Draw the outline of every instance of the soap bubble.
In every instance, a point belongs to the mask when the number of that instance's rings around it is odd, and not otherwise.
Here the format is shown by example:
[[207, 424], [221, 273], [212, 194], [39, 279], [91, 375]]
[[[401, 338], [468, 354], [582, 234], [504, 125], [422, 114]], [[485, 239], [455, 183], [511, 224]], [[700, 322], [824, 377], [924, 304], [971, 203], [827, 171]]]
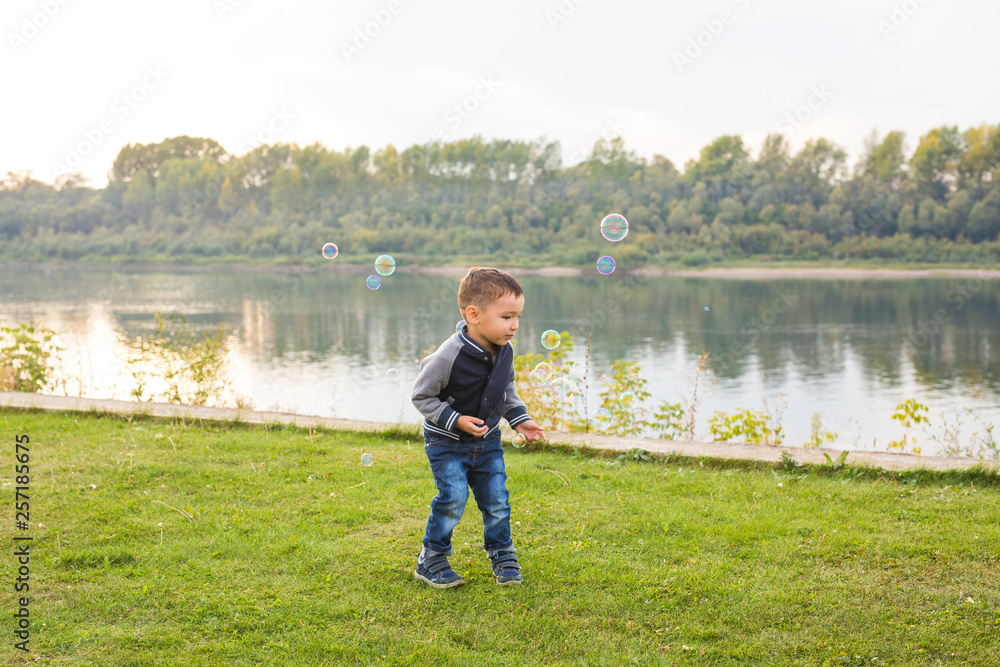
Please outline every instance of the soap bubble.
[[599, 273], [603, 275], [609, 275], [615, 271], [615, 260], [609, 256], [603, 256], [597, 260], [597, 268]]
[[561, 341], [560, 334], [554, 330], [546, 330], [541, 337], [541, 343], [544, 348], [548, 350], [553, 350], [559, 347]]
[[553, 380], [550, 384], [550, 386], [552, 393], [557, 400], [566, 400], [573, 392], [573, 387], [570, 381], [564, 377]]
[[366, 281], [367, 287], [372, 290], [377, 290], [381, 285], [381, 278], [377, 275], [370, 275]]
[[527, 440], [525, 436], [521, 433], [515, 432], [512, 436], [511, 443], [515, 448], [519, 448], [523, 447]]
[[326, 243], [322, 248], [322, 254], [324, 258], [329, 259], [333, 259], [337, 257], [339, 253], [339, 250], [337, 245], [333, 243]]
[[574, 375], [570, 374], [564, 378], [567, 382], [571, 393], [583, 393], [583, 385], [582, 380]]
[[361, 464], [367, 467], [372, 465], [373, 461], [373, 455], [369, 453], [363, 453], [361, 457]]
[[387, 378], [392, 382], [397, 382], [400, 374], [398, 369], [393, 368], [389, 368], [386, 373]]
[[576, 394], [571, 400], [572, 407], [580, 413], [585, 414], [586, 410], [586, 397], [582, 394]]
[[380, 255], [375, 262], [375, 268], [377, 273], [381, 276], [389, 276], [395, 271], [396, 265], [395, 259], [388, 255]]
[[606, 430], [611, 425], [612, 419], [612, 413], [607, 408], [598, 408], [595, 412], [592, 418], [592, 421], [598, 430]]
[[601, 223], [601, 233], [604, 238], [610, 241], [615, 242], [620, 241], [626, 237], [629, 229], [628, 222], [625, 217], [619, 214], [610, 214], [603, 219]]
[[538, 363], [534, 369], [542, 371], [545, 373], [546, 379], [552, 375], [553, 371], [552, 365], [547, 362], [542, 361]]
[[464, 319], [457, 322], [456, 327], [456, 331], [457, 333], [461, 333], [463, 329], [463, 328], [466, 324], [465, 320]]
[[705, 306], [704, 309], [704, 311], [708, 312], [710, 310], [709, 306]]
[[529, 380], [532, 386], [537, 387], [542, 387], [548, 379], [548, 375], [542, 370], [538, 369], [534, 369], [529, 374]]
[[626, 391], [621, 394], [619, 398], [619, 405], [625, 410], [631, 410], [635, 407], [637, 400], [636, 394], [630, 391]]

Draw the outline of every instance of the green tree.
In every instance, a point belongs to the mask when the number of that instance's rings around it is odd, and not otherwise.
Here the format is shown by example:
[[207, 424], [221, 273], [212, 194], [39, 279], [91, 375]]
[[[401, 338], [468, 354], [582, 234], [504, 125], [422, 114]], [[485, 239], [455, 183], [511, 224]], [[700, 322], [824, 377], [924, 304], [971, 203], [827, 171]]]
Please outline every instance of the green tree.
[[959, 162], [959, 177], [960, 185], [978, 194], [984, 190], [1000, 182], [1000, 124], [993, 126], [985, 124], [978, 127], [968, 129], [964, 135], [965, 151]]
[[906, 161], [904, 141], [906, 135], [900, 131], [891, 132], [879, 142], [877, 132], [874, 130], [865, 141], [863, 153], [858, 165], [861, 174], [872, 178], [881, 185], [890, 190], [897, 190], [906, 174]]
[[135, 222], [146, 221], [156, 203], [154, 195], [154, 185], [152, 179], [144, 169], [140, 169], [133, 177], [129, 183], [122, 199], [123, 208], [130, 221]]
[[128, 183], [140, 170], [144, 170], [154, 180], [159, 178], [162, 165], [167, 161], [188, 158], [204, 158], [216, 161], [225, 154], [225, 150], [213, 139], [184, 136], [169, 138], [155, 144], [128, 144], [120, 150], [112, 166], [111, 179]]
[[993, 189], [985, 199], [977, 203], [972, 207], [967, 228], [967, 235], [974, 241], [982, 241], [997, 240], [1000, 233], [1000, 190]]
[[957, 186], [959, 168], [964, 152], [964, 139], [956, 126], [949, 127], [944, 126], [932, 130], [922, 137], [910, 161], [913, 177], [919, 193], [933, 198], [938, 201], [943, 201], [947, 193]]

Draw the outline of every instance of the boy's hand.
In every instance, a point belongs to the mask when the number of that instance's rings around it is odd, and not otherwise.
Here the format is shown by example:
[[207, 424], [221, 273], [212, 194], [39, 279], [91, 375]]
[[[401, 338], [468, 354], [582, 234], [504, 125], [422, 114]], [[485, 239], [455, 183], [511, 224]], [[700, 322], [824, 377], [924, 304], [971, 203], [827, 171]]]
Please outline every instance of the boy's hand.
[[544, 429], [532, 420], [529, 420], [514, 427], [515, 431], [524, 435], [527, 441], [545, 440]]
[[489, 430], [486, 426], [484, 420], [467, 415], [463, 415], [457, 419], [456, 425], [459, 429], [476, 437], [483, 437]]

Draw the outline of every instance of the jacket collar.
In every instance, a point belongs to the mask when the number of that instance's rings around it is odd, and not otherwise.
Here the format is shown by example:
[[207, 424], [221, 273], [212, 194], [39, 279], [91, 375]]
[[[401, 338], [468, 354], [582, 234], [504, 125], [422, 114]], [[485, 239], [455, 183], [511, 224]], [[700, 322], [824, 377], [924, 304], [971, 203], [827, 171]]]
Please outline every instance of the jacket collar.
[[464, 347], [470, 352], [477, 355], [481, 355], [489, 352], [473, 339], [466, 333], [466, 329], [464, 326], [457, 334]]
[[[490, 355], [492, 354], [481, 345], [472, 339], [466, 332], [465, 326], [457, 334], [465, 349], [469, 352], [477, 356], [484, 355]], [[510, 343], [500, 347], [497, 354], [498, 361], [505, 356], [505, 348], [510, 348]]]

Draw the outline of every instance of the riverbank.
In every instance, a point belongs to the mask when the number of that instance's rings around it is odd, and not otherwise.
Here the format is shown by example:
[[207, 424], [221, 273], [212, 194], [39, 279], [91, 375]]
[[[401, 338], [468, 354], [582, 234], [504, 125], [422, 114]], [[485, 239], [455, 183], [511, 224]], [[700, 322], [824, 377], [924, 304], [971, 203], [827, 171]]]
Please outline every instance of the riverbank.
[[[957, 266], [920, 265], [910, 268], [901, 268], [897, 265], [858, 264], [835, 266], [819, 263], [812, 264], [796, 262], [784, 266], [760, 265], [720, 266], [696, 268], [667, 268], [647, 266], [631, 270], [620, 268], [614, 274], [647, 277], [687, 277], [732, 280], [891, 280], [941, 278], [1000, 279], [1000, 270], [993, 264], [972, 268]], [[17, 271], [116, 271], [124, 273], [323, 273], [347, 275], [363, 275], [373, 273], [371, 264], [360, 264], [307, 262], [298, 264], [133, 264], [103, 265], [72, 263], [0, 263], [0, 270]], [[503, 268], [516, 276], [566, 277], [599, 275], [596, 269], [571, 267], [526, 267], [508, 266]], [[466, 265], [444, 266], [402, 265], [396, 268], [397, 274], [463, 276], [475, 262]]]
[[[412, 432], [414, 438], [420, 438], [418, 425], [330, 418], [281, 412], [129, 401], [35, 394], [22, 392], [0, 392], [0, 408], [36, 409], [53, 412], [78, 412], [105, 413], [122, 416], [148, 416], [192, 421], [197, 420], [264, 425], [280, 425], [350, 431], [369, 434], [389, 431]], [[698, 458], [704, 457], [778, 463], [787, 455], [800, 464], [823, 465], [828, 459], [836, 459], [843, 451], [823, 448], [779, 447], [741, 443], [699, 442], [631, 437], [621, 437], [596, 434], [549, 432], [548, 444], [564, 448], [580, 447], [625, 452], [638, 448], [650, 453]], [[945, 457], [889, 452], [865, 451], [850, 451], [847, 458], [850, 464], [894, 471], [921, 469], [942, 471], [970, 469], [977, 466], [994, 467], [1000, 472], [1000, 465], [968, 457]]]

